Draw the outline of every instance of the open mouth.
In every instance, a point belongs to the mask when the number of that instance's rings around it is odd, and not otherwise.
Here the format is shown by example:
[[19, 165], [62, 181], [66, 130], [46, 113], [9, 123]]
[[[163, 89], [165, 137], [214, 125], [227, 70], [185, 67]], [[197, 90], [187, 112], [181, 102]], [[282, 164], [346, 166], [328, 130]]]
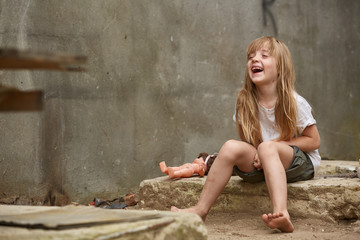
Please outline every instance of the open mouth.
[[255, 66], [251, 68], [251, 71], [254, 73], [258, 73], [263, 71], [263, 68], [258, 66]]

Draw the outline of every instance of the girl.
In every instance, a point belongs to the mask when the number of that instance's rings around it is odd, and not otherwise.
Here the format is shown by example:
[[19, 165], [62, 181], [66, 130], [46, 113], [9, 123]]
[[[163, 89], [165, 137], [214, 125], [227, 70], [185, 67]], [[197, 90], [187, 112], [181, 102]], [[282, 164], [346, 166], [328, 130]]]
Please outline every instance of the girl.
[[235, 117], [238, 132], [242, 141], [230, 140], [223, 145], [209, 173], [198, 202], [194, 207], [186, 209], [171, 208], [171, 211], [181, 211], [197, 213], [204, 221], [209, 210], [228, 182], [234, 170], [243, 180], [254, 183], [265, 180], [273, 206], [273, 213], [262, 214], [262, 220], [272, 229], [276, 228], [284, 232], [293, 232], [294, 228], [287, 209], [287, 182], [291, 182], [312, 179], [320, 164], [320, 156], [317, 150], [320, 146], [320, 139], [315, 120], [311, 113], [311, 108], [307, 101], [296, 93], [294, 86], [295, 76], [292, 60], [289, 50], [284, 43], [272, 37], [260, 37], [249, 44], [247, 51], [248, 60], [244, 86], [238, 94]]

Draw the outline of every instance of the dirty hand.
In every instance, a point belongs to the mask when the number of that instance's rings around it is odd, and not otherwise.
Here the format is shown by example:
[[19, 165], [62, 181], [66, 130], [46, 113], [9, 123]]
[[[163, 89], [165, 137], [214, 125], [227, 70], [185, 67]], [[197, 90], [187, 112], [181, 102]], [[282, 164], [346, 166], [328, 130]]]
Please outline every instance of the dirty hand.
[[260, 161], [258, 157], [258, 156], [257, 152], [254, 157], [253, 164], [254, 166], [258, 171], [262, 169], [262, 166]]

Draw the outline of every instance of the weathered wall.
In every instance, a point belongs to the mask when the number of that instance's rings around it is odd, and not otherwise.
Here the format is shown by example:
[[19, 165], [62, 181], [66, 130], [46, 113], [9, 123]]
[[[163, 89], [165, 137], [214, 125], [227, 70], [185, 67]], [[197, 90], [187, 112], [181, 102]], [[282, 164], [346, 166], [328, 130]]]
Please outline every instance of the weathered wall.
[[213, 0], [204, 1], [182, 0], [169, 1], [113, 0], [102, 1], [92, 0], [26, 0], [22, 1], [4, 0], [0, 2], [0, 46], [83, 55], [88, 56], [87, 73], [69, 73], [38, 71], [0, 71], [0, 83], [26, 90], [33, 89], [43, 89], [45, 93], [45, 108], [42, 112], [20, 113], [0, 113], [0, 198], [15, 196], [24, 196], [40, 203], [50, 190], [66, 196], [73, 201], [89, 202], [93, 197], [112, 198], [137, 188], [141, 180], [161, 175], [157, 164], [164, 160], [170, 165], [178, 165], [190, 161], [201, 151], [217, 151], [225, 140], [236, 137], [232, 116], [237, 92], [241, 87], [245, 65], [245, 49], [250, 41], [262, 35], [275, 35], [287, 43], [293, 54], [297, 76], [297, 90], [312, 103], [322, 138], [321, 153], [323, 157], [355, 160], [359, 158], [360, 152], [359, 69], [359, 20], [360, 2], [356, 0], [338, 1], [333, 0], [311, 1], [296, 1], [278, 0], [264, 8], [263, 1]]

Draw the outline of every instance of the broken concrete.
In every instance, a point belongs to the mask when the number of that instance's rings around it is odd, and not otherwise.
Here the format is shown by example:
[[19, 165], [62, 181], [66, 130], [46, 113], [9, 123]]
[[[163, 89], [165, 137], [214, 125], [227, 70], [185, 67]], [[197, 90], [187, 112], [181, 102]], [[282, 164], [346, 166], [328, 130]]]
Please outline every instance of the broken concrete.
[[[345, 169], [341, 166], [356, 166], [357, 162], [331, 161], [323, 161], [319, 172], [319, 176], [312, 180], [288, 184], [288, 207], [292, 216], [297, 217], [308, 217], [319, 218], [334, 221], [342, 219], [360, 219], [360, 178], [350, 178], [320, 177], [326, 175], [332, 175], [336, 174], [337, 169]], [[145, 208], [163, 210], [169, 210], [171, 206], [176, 206], [180, 208], [184, 208], [192, 206], [196, 204], [206, 179], [206, 178], [195, 177], [171, 180], [167, 176], [157, 178], [143, 181], [140, 185], [140, 207]], [[210, 211], [237, 211], [252, 212], [260, 214], [272, 210], [267, 188], [265, 183], [260, 183], [254, 184], [243, 182], [241, 178], [233, 176]]]
[[137, 239], [191, 239], [198, 240], [207, 239], [207, 230], [200, 217], [194, 214], [183, 214], [169, 212], [155, 211], [119, 210], [104, 209], [84, 206], [50, 207], [18, 206], [0, 205], [0, 239], [120, 239], [124, 240]]

